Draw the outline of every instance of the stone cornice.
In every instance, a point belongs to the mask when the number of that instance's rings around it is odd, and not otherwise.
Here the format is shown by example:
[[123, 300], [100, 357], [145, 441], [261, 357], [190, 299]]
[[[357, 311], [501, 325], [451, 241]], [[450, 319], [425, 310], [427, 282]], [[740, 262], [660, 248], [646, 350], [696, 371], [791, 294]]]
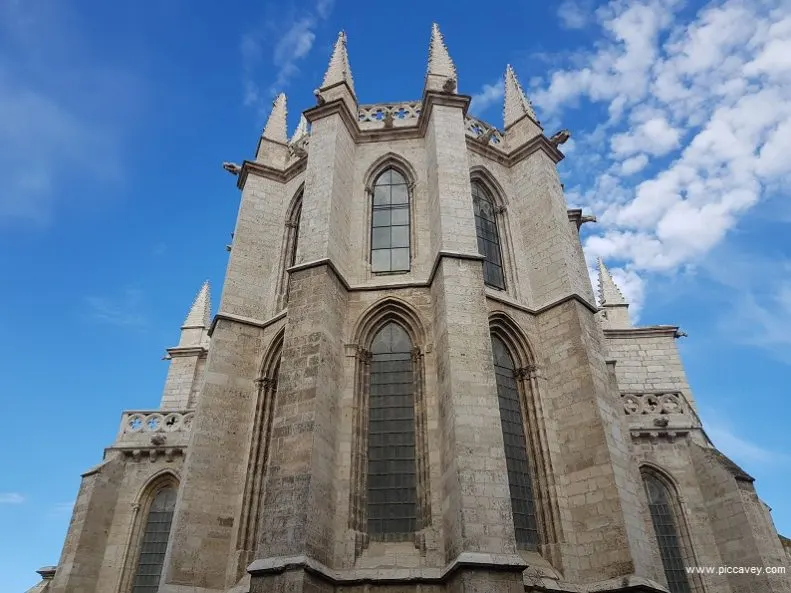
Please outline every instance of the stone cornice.
[[230, 321], [262, 329], [264, 329], [285, 318], [288, 309], [284, 309], [273, 317], [267, 320], [260, 320], [230, 313], [220, 311], [216, 314], [208, 331], [209, 336], [211, 336], [219, 320], [223, 320]]
[[296, 265], [286, 269], [289, 274], [297, 271], [324, 266], [329, 267], [347, 291], [353, 292], [430, 287], [440, 263], [444, 258], [466, 260], [483, 261], [485, 256], [475, 253], [466, 253], [440, 250], [435, 257], [428, 279], [424, 281], [395, 282], [391, 283], [374, 285], [351, 285], [330, 258], [324, 258]]
[[169, 357], [173, 358], [176, 357], [202, 356], [208, 353], [208, 348], [201, 346], [189, 346], [187, 347], [178, 347], [168, 348], [166, 351]]
[[510, 129], [517, 125], [525, 119], [529, 120], [537, 126], [543, 133], [543, 128], [539, 122], [527, 113], [525, 114], [507, 126], [504, 127], [503, 132], [506, 133]]
[[[312, 122], [335, 114], [339, 115], [352, 139], [357, 144], [424, 138], [427, 131], [431, 113], [434, 107], [440, 105], [460, 108], [464, 117], [471, 100], [471, 96], [435, 91], [425, 91], [421, 103], [421, 111], [417, 121], [417, 125], [375, 129], [361, 129], [357, 115], [352, 113], [347, 102], [342, 97], [308, 109], [303, 114], [308, 121]], [[465, 134], [466, 145], [468, 149], [509, 168], [537, 152], [542, 151], [556, 164], [565, 158], [562, 152], [543, 134], [537, 136], [508, 153], [502, 151], [481, 142]], [[237, 178], [237, 187], [242, 190], [250, 173], [279, 182], [285, 183], [304, 171], [306, 166], [306, 157], [293, 162], [284, 169], [280, 169], [253, 161], [244, 160]], [[275, 144], [279, 143], [266, 139]]]
[[606, 338], [630, 338], [653, 337], [668, 337], [675, 338], [679, 328], [678, 326], [653, 326], [633, 328], [603, 329]]
[[557, 300], [542, 306], [536, 309], [531, 308], [494, 294], [487, 290], [486, 293], [486, 298], [493, 301], [509, 306], [532, 315], [539, 315], [573, 300], [578, 302], [594, 314], [600, 311], [596, 306], [577, 293], [572, 293]]
[[469, 105], [472, 100], [470, 96], [451, 93], [444, 93], [437, 91], [426, 90], [423, 95], [420, 115], [418, 121], [418, 128], [420, 132], [420, 137], [424, 137], [427, 131], [430, 118], [434, 106], [446, 106], [460, 108], [462, 111], [462, 117], [466, 116]]
[[305, 170], [307, 163], [307, 158], [301, 158], [293, 163], [283, 170], [266, 165], [257, 162], [245, 160], [242, 164], [237, 180], [237, 186], [240, 190], [244, 189], [247, 178], [250, 173], [265, 178], [282, 183], [286, 183]]
[[542, 151], [556, 164], [565, 158], [565, 155], [561, 152], [551, 143], [547, 137], [542, 134], [533, 138], [509, 153], [505, 153], [488, 145], [483, 145], [474, 138], [466, 136], [467, 145], [468, 149], [497, 162], [509, 168], [527, 158], [537, 152]]
[[443, 584], [461, 570], [478, 570], [522, 573], [529, 565], [518, 555], [474, 553], [462, 553], [442, 568], [410, 568], [335, 570], [308, 556], [276, 557], [256, 560], [246, 568], [249, 574], [256, 576], [302, 570], [336, 586], [344, 586], [370, 584]]

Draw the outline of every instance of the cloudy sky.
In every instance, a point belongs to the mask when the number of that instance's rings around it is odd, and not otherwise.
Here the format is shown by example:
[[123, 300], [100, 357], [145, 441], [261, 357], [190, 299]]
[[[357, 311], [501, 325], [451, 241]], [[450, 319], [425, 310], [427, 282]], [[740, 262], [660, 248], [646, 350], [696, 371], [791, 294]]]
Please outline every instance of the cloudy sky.
[[239, 196], [220, 162], [251, 157], [275, 91], [288, 92], [290, 129], [313, 100], [338, 30], [345, 29], [360, 103], [417, 99], [421, 94], [430, 24], [439, 21], [459, 71], [460, 92], [473, 95], [472, 113], [499, 126], [502, 122], [502, 72], [512, 63], [549, 134], [564, 127], [573, 131], [561, 169], [569, 203], [597, 216], [599, 223], [583, 227], [586, 255], [604, 257], [631, 303], [635, 319], [644, 324], [679, 324], [690, 336], [679, 341], [693, 389], [712, 439], [758, 480], [759, 493], [772, 508], [778, 528], [791, 536], [791, 440], [787, 426], [788, 373], [791, 362], [791, 158], [791, 4], [786, 0], [733, 0], [712, 3], [672, 0], [517, 2], [406, 1], [385, 5], [337, 0], [234, 3], [233, 9], [208, 0], [120, 3], [85, 0], [78, 11], [57, 0], [0, 1], [0, 250], [3, 383], [5, 472], [0, 473], [0, 534], [0, 570], [6, 590], [19, 592], [36, 582], [35, 568], [57, 562], [81, 473], [101, 461], [102, 449], [113, 441], [123, 409], [148, 409], [158, 405], [167, 365], [160, 358], [174, 344], [187, 307], [204, 278], [220, 287]]

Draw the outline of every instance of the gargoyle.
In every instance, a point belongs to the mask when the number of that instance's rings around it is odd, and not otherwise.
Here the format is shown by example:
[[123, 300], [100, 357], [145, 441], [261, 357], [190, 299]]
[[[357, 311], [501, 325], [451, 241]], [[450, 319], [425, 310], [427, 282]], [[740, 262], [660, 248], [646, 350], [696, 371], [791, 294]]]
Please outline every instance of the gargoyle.
[[447, 93], [454, 93], [456, 89], [456, 80], [453, 78], [447, 78], [442, 87], [443, 91]]
[[557, 147], [558, 146], [563, 144], [569, 140], [571, 136], [570, 130], [564, 129], [556, 133], [549, 139], [550, 143]]
[[486, 145], [488, 145], [493, 137], [495, 132], [495, 128], [489, 128], [484, 132], [478, 136], [477, 135], [477, 140]]
[[240, 166], [234, 163], [228, 162], [223, 162], [222, 166], [225, 170], [234, 175], [238, 175], [241, 170]]
[[388, 128], [393, 128], [394, 124], [394, 117], [392, 111], [388, 110], [385, 114], [383, 118], [383, 123], [385, 128], [390, 129]]
[[313, 92], [317, 102], [317, 105], [323, 105], [326, 101], [326, 100], [322, 95], [319, 89], [315, 89]]
[[679, 330], [677, 330], [674, 336], [675, 338], [688, 337], [688, 335], [686, 332]]

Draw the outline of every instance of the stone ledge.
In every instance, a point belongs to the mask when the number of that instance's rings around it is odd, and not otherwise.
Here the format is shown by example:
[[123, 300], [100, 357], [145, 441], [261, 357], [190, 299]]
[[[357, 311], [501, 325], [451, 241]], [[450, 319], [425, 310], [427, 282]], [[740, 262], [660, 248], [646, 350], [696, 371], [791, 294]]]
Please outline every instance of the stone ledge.
[[614, 329], [603, 329], [606, 338], [629, 338], [652, 337], [671, 337], [675, 338], [679, 328], [678, 326], [660, 325], [662, 326], [653, 326], [632, 328]]
[[247, 570], [252, 576], [261, 576], [297, 570], [303, 570], [337, 586], [372, 584], [382, 585], [387, 584], [436, 584], [443, 583], [460, 570], [479, 570], [505, 572], [523, 572], [528, 566], [519, 555], [503, 555], [480, 553], [462, 553], [443, 568], [411, 568], [334, 570], [305, 555], [259, 559], [250, 564]]

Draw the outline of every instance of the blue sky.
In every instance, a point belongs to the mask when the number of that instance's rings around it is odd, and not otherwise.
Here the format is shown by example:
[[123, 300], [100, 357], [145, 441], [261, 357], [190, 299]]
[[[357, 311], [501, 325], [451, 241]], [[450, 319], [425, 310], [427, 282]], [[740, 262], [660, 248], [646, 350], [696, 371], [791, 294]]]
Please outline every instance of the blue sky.
[[382, 5], [326, 0], [234, 3], [233, 8], [204, 0], [123, 3], [8, 0], [0, 3], [0, 256], [3, 339], [4, 468], [0, 480], [0, 568], [6, 591], [21, 591], [36, 582], [35, 568], [57, 563], [81, 473], [101, 461], [102, 449], [113, 441], [123, 409], [145, 409], [157, 406], [167, 368], [161, 355], [178, 341], [178, 328], [201, 281], [210, 278], [218, 295], [240, 194], [220, 163], [251, 158], [275, 90], [288, 92], [291, 131], [303, 109], [311, 107], [338, 30], [345, 29], [360, 103], [417, 99], [421, 94], [431, 22], [439, 22], [459, 72], [459, 91], [474, 96], [473, 113], [501, 126], [502, 73], [512, 63], [549, 134], [564, 126], [573, 133], [561, 171], [570, 203], [597, 215], [600, 223], [583, 227], [587, 257], [605, 256], [642, 324], [679, 324], [690, 336], [679, 342], [692, 387], [713, 440], [752, 475], [781, 532], [791, 535], [791, 444], [786, 403], [791, 350], [791, 208], [787, 188], [791, 164], [784, 151], [791, 133], [791, 14], [786, 0], [752, 0], [707, 3], [664, 0], [471, 3], [445, 0]]

